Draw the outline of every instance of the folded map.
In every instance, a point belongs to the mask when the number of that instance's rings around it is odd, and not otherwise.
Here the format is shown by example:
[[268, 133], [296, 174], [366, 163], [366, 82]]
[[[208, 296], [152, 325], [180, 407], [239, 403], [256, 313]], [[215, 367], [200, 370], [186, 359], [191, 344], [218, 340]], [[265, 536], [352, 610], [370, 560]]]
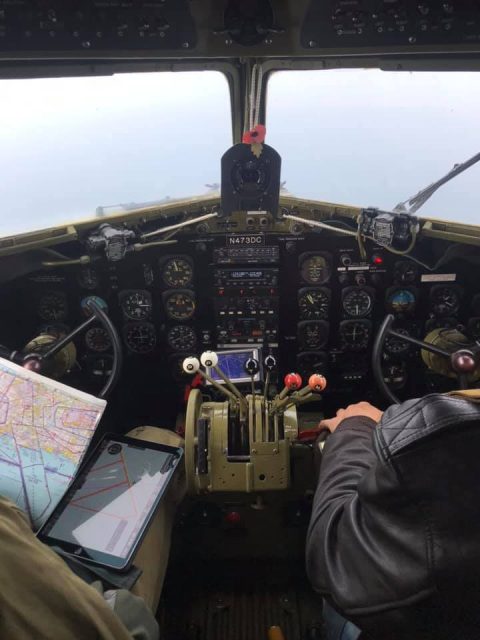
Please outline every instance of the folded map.
[[106, 406], [104, 401], [33, 372], [0, 358], [0, 494], [10, 499], [26, 512], [34, 529], [40, 528], [65, 493], [79, 466]]

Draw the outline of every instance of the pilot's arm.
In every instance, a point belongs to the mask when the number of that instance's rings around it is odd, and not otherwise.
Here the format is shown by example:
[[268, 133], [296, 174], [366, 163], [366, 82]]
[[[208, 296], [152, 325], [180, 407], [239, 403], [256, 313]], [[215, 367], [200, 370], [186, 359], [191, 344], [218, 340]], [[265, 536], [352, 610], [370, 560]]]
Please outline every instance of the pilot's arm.
[[[411, 524], [411, 509], [416, 508], [395, 481], [389, 486], [391, 475], [379, 473], [378, 457], [373, 444], [373, 432], [383, 413], [368, 403], [358, 403], [338, 412], [337, 417], [322, 424], [333, 433], [328, 437], [323, 453], [318, 484], [313, 503], [312, 516], [307, 538], [307, 571], [314, 588], [348, 619], [367, 630], [376, 624], [377, 614], [388, 613], [390, 623], [402, 614], [402, 603], [425, 595], [422, 583], [424, 559], [424, 539], [421, 533], [405, 523]], [[399, 412], [398, 408], [390, 408], [382, 420], [388, 419], [392, 411]], [[379, 625], [385, 619], [380, 614]]]

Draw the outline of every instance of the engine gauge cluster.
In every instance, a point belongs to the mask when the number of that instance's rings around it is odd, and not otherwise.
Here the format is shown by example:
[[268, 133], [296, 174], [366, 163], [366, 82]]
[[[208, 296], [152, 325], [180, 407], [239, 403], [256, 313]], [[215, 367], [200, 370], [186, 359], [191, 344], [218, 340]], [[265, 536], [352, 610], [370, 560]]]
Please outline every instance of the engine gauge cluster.
[[162, 296], [163, 309], [167, 324], [165, 331], [165, 341], [171, 351], [192, 353], [196, 349], [197, 340], [195, 328], [189, 325], [195, 318], [197, 307], [196, 295], [193, 289], [194, 277], [194, 267], [192, 258], [187, 255], [170, 255], [161, 259], [159, 264], [163, 291]]

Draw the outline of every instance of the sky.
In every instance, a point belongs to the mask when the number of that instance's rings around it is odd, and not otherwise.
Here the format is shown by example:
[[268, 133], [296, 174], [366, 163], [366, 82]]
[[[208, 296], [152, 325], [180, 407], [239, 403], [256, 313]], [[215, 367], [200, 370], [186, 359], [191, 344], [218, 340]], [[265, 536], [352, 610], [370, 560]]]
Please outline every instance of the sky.
[[[473, 72], [389, 72], [359, 69], [326, 71], [284, 72], [274, 75], [270, 81], [268, 95], [268, 141], [280, 151], [283, 161], [283, 173], [287, 189], [304, 197], [365, 207], [372, 206], [390, 210], [447, 173], [457, 164], [480, 152], [480, 128], [477, 123], [480, 112], [480, 74]], [[419, 210], [418, 214], [480, 225], [480, 162], [442, 188]]]
[[206, 193], [206, 184], [219, 182], [221, 156], [232, 143], [228, 83], [222, 74], [214, 72], [132, 74], [90, 78], [73, 78], [0, 81], [0, 236], [94, 216], [97, 207]]
[[[231, 144], [230, 104], [226, 79], [217, 72], [123, 74], [109, 77], [0, 80], [0, 236], [94, 216], [96, 207], [207, 193], [207, 184], [220, 183], [220, 157]], [[443, 175], [455, 165], [480, 151], [480, 82], [476, 73], [384, 72], [377, 70], [339, 70], [329, 71], [278, 72], [269, 81], [266, 141], [277, 149], [283, 158], [282, 176], [288, 190], [298, 196], [361, 206], [376, 206], [388, 210]], [[439, 218], [478, 223], [480, 164], [441, 189], [419, 212]]]

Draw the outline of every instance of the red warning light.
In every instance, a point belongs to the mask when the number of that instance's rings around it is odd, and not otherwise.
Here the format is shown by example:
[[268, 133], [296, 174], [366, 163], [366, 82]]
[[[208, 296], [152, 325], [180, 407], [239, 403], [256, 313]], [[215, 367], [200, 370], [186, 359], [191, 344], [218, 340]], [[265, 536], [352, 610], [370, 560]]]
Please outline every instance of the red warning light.
[[374, 255], [372, 261], [374, 265], [382, 265], [384, 261], [382, 256], [376, 255]]
[[226, 524], [233, 526], [236, 526], [240, 524], [242, 519], [240, 513], [236, 511], [229, 511], [225, 516], [225, 520]]

